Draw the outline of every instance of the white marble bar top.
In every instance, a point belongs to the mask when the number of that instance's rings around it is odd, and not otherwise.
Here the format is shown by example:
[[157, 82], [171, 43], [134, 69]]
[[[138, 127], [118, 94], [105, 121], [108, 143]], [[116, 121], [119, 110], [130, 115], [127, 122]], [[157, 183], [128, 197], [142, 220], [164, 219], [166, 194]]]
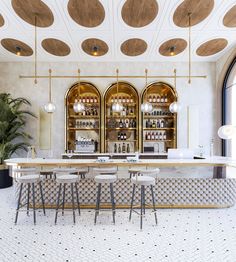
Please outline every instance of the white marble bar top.
[[208, 157], [204, 159], [142, 159], [137, 162], [129, 162], [124, 159], [113, 159], [106, 162], [99, 162], [94, 159], [52, 159], [36, 158], [32, 159], [26, 158], [14, 158], [5, 160], [5, 164], [9, 166], [31, 166], [36, 165], [43, 166], [52, 165], [61, 166], [65, 165], [70, 166], [97, 166], [101, 165], [130, 166], [157, 166], [155, 167], [162, 166], [220, 166], [231, 166], [236, 167], [236, 159], [229, 158], [227, 157], [216, 156], [212, 157]]

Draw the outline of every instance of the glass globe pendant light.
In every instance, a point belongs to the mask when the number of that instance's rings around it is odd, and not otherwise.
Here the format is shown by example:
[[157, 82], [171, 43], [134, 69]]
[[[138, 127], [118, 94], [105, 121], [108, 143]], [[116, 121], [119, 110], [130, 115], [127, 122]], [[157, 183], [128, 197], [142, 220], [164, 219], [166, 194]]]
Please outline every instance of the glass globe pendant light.
[[52, 103], [51, 94], [51, 75], [52, 71], [53, 70], [49, 69], [49, 101], [45, 106], [44, 104], [44, 109], [47, 113], [51, 113], [55, 112], [56, 108], [56, 106]]
[[[83, 112], [85, 109], [85, 105], [81, 102], [79, 102], [76, 98], [75, 101], [73, 105], [73, 109], [75, 113]], [[80, 94], [80, 69], [78, 69], [78, 97]]]
[[[175, 101], [176, 102], [172, 102], [169, 107], [169, 111], [172, 113], [176, 113], [180, 111], [181, 110], [181, 106], [180, 103], [179, 103]], [[174, 71], [174, 88], [176, 91], [176, 68]]]
[[218, 130], [218, 136], [222, 139], [232, 139], [235, 135], [236, 137], [236, 127], [232, 125], [225, 125], [221, 126]]
[[123, 106], [118, 100], [119, 85], [118, 76], [119, 71], [120, 70], [116, 69], [117, 81], [116, 85], [117, 89], [117, 98], [116, 103], [115, 101], [112, 105], [112, 111], [115, 112], [121, 112], [123, 110]]
[[[148, 88], [146, 94], [147, 99], [146, 99], [147, 101], [141, 104], [141, 111], [145, 113], [149, 113], [152, 112], [153, 108], [152, 104], [148, 102]], [[147, 89], [147, 75], [148, 71], [149, 70], [145, 69], [145, 86]]]

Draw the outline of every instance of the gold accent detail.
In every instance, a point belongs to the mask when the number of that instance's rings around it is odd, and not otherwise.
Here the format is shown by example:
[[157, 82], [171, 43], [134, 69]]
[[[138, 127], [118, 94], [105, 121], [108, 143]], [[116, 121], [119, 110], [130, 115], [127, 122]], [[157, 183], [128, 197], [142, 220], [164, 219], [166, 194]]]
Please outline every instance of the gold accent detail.
[[35, 33], [35, 44], [34, 42], [35, 46], [35, 53], [34, 57], [35, 61], [34, 62], [35, 76], [34, 83], [37, 84], [37, 16], [35, 13], [35, 25], [34, 27], [35, 31], [34, 29]]
[[192, 12], [188, 13], [188, 20], [189, 24], [188, 22], [189, 32], [189, 49], [188, 47], [189, 51], [189, 76], [188, 83], [191, 84], [191, 17], [192, 13], [190, 13]]

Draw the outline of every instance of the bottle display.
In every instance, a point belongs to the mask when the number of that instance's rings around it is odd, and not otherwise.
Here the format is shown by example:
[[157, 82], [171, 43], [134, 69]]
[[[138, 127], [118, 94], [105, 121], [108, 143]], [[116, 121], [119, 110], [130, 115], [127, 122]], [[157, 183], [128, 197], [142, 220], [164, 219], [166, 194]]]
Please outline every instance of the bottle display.
[[162, 153], [167, 152], [168, 148], [177, 148], [176, 136], [176, 132], [177, 120], [176, 114], [169, 112], [169, 106], [172, 102], [177, 101], [177, 95], [174, 89], [170, 86], [164, 83], [153, 83], [148, 86], [146, 91], [143, 93], [142, 102], [148, 102], [152, 104], [153, 110], [150, 112], [142, 112], [141, 116], [142, 118], [142, 152], [149, 152]]
[[[138, 93], [134, 87], [128, 83], [124, 82], [119, 82], [119, 91], [117, 94], [117, 88], [116, 84], [111, 85], [108, 89], [105, 94], [104, 100], [105, 118], [105, 137], [104, 150], [105, 152], [120, 153], [131, 153], [137, 151], [139, 146], [139, 134], [138, 130], [139, 112], [139, 97]], [[118, 102], [122, 104], [122, 110], [119, 112], [112, 110], [112, 104]], [[115, 151], [115, 143], [117, 148]]]
[[[93, 85], [85, 82], [81, 82], [79, 87], [78, 84], [76, 84], [70, 88], [67, 94], [66, 99], [66, 150], [70, 150], [74, 152], [101, 152], [100, 131], [101, 122], [100, 118], [101, 100], [100, 94], [97, 88]], [[84, 110], [80, 112], [75, 112], [73, 108], [75, 101], [77, 101], [84, 104]]]

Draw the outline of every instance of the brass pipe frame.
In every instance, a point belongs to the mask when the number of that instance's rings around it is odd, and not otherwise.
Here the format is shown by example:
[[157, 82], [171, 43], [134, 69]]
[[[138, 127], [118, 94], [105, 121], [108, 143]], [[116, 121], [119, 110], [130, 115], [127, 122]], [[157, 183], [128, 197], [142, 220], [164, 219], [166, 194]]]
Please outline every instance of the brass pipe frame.
[[[177, 76], [171, 75], [166, 76], [162, 75], [152, 75], [154, 76], [149, 75], [148, 78], [168, 78], [172, 79], [177, 78], [185, 78], [189, 79], [189, 77], [189, 75], [185, 76], [186, 75], [175, 75]], [[86, 75], [81, 75], [80, 78], [88, 79], [89, 78], [107, 78], [116, 79], [117, 76], [115, 75], [99, 75], [101, 76], [96, 75], [92, 75], [84, 76]], [[44, 78], [49, 78], [49, 76], [45, 75], [29, 76], [19, 75], [20, 80], [21, 79], [26, 78], [30, 79], [39, 78], [43, 79]], [[141, 79], [145, 79], [146, 76], [142, 75], [137, 75], [133, 76], [129, 75], [120, 75], [119, 78], [131, 78], [135, 79], [137, 78]], [[78, 78], [78, 75], [74, 76], [66, 75], [52, 75], [51, 78], [60, 78], [58, 79], [65, 78]], [[205, 75], [192, 75], [190, 78], [207, 78], [207, 76]]]

